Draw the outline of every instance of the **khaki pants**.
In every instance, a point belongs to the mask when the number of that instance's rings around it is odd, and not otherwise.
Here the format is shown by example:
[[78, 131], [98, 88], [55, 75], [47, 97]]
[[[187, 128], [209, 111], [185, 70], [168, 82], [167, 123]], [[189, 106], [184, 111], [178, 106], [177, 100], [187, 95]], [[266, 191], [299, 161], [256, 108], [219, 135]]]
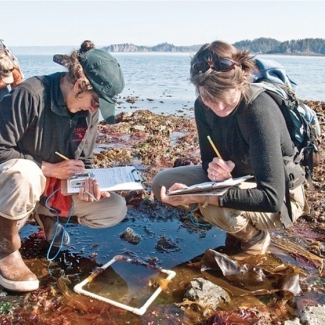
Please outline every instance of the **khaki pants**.
[[[209, 205], [205, 208], [200, 207], [200, 211], [206, 220], [222, 229], [228, 233], [235, 233], [243, 229], [250, 222], [257, 228], [261, 230], [281, 229], [283, 226], [281, 220], [281, 215], [277, 213], [242, 211], [229, 208], [219, 207], [213, 205]], [[188, 186], [204, 182], [210, 181], [203, 170], [201, 165], [197, 166], [185, 166], [168, 169], [162, 171], [154, 178], [152, 188], [155, 195], [160, 200], [160, 190], [161, 186], [165, 186], [167, 190], [171, 186], [175, 183], [182, 183]], [[310, 212], [306, 201], [303, 186], [300, 186], [295, 189], [290, 191], [292, 211], [294, 221], [298, 219], [304, 212]], [[244, 186], [250, 185], [254, 187], [255, 183], [243, 183]]]
[[[34, 162], [24, 159], [13, 159], [0, 165], [0, 216], [13, 220], [20, 220], [27, 216], [34, 210], [36, 213], [51, 216], [56, 215], [51, 212], [45, 207], [38, 203], [41, 195], [45, 189], [46, 179], [41, 170]], [[110, 198], [103, 198], [97, 202], [88, 202], [79, 200], [78, 195], [73, 195], [74, 208], [73, 215], [77, 217], [80, 224], [93, 228], [103, 228], [113, 226], [123, 220], [127, 211], [125, 199], [114, 193], [110, 193]]]

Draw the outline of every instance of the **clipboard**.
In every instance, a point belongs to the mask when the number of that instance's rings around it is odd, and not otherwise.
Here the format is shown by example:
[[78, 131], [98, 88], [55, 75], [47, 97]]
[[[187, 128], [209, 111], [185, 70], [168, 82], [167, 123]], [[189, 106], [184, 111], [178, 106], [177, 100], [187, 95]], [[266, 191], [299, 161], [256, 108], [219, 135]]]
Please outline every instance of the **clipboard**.
[[196, 184], [193, 185], [186, 188], [180, 189], [181, 190], [169, 191], [168, 194], [170, 196], [178, 195], [193, 194], [200, 194], [208, 192], [212, 195], [222, 195], [230, 188], [240, 184], [254, 177], [251, 175], [241, 177], [237, 178], [231, 178], [221, 182], [207, 182]]
[[124, 191], [143, 190], [142, 178], [138, 170], [133, 166], [125, 166], [121, 167], [107, 168], [91, 169], [87, 169], [89, 174], [81, 173], [73, 175], [70, 179], [61, 181], [61, 193], [64, 195], [70, 195], [74, 194], [79, 193], [80, 188], [84, 186], [85, 179], [91, 175], [98, 181], [99, 185], [101, 191]]

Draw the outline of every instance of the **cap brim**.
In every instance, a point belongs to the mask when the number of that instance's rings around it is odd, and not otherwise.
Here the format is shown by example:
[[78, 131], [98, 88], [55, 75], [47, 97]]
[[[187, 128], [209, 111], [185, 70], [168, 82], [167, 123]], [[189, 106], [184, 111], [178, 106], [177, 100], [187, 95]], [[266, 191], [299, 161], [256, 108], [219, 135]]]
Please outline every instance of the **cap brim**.
[[12, 84], [14, 81], [13, 74], [11, 73], [6, 76], [1, 75], [1, 78], [4, 83], [8, 84]]
[[101, 113], [105, 121], [110, 124], [115, 124], [115, 104], [111, 103], [106, 100], [102, 98], [99, 98], [99, 105]]

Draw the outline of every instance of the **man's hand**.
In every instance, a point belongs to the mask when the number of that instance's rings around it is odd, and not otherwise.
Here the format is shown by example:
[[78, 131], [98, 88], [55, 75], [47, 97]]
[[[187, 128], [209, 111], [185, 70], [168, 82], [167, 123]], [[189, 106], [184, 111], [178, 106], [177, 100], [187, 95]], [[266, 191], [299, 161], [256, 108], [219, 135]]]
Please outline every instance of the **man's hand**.
[[65, 160], [61, 162], [57, 163], [53, 164], [55, 163], [42, 162], [42, 170], [43, 174], [47, 177], [54, 177], [60, 179], [68, 179], [73, 175], [78, 172], [82, 172], [86, 169], [85, 168], [83, 161], [79, 160], [74, 160], [70, 159], [72, 160]]
[[99, 185], [96, 179], [89, 177], [85, 179], [85, 182], [84, 187], [80, 188], [79, 195], [78, 195], [80, 200], [90, 202], [97, 201], [102, 197], [110, 197], [110, 193], [108, 192], [101, 192], [99, 186]]

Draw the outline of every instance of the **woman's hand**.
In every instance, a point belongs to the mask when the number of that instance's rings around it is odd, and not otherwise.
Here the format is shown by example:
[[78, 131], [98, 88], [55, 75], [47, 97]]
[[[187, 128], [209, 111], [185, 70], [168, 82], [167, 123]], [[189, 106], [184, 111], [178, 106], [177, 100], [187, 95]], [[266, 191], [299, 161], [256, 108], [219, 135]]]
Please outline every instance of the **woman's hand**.
[[69, 179], [73, 174], [80, 172], [84, 172], [85, 168], [83, 161], [79, 160], [65, 160], [63, 161], [58, 163], [54, 163], [42, 162], [42, 170], [43, 174], [47, 177], [54, 177], [60, 179]]
[[85, 182], [84, 187], [80, 188], [79, 195], [78, 195], [80, 200], [85, 201], [92, 202], [97, 201], [102, 197], [108, 197], [110, 196], [109, 192], [101, 192], [99, 186], [99, 185], [96, 179], [89, 177], [85, 179]]
[[227, 180], [225, 179], [231, 178], [231, 173], [235, 166], [235, 164], [231, 161], [225, 161], [216, 157], [209, 164], [207, 171], [208, 173], [208, 178], [212, 181], [218, 181], [216, 182]]
[[[167, 204], [174, 206], [179, 206], [191, 204], [196, 203], [203, 203], [205, 199], [205, 197], [204, 196], [194, 195], [190, 195], [188, 194], [186, 195], [168, 196], [166, 192], [166, 188], [163, 186], [161, 189], [160, 197], [161, 195], [161, 201]], [[176, 183], [170, 187], [168, 191], [173, 191], [185, 188], [187, 188], [187, 186], [183, 184], [177, 183]]]

